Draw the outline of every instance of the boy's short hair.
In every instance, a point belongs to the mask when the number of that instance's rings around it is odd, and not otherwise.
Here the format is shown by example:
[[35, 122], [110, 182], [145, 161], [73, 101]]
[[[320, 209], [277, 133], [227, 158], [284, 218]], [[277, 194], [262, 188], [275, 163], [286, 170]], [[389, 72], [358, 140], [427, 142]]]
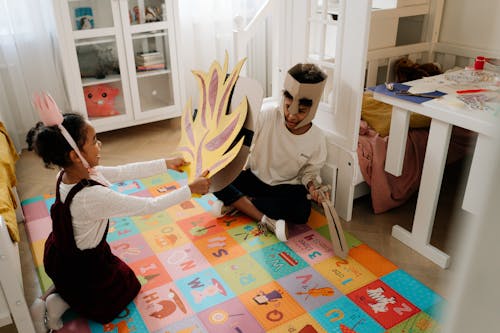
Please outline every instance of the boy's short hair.
[[324, 74], [319, 67], [318, 67], [313, 64], [312, 64], [304, 63], [306, 64], [301, 64], [301, 66], [300, 70], [291, 74], [293, 78], [294, 78], [300, 83], [308, 83], [312, 84], [320, 82], [324, 80], [325, 78]]

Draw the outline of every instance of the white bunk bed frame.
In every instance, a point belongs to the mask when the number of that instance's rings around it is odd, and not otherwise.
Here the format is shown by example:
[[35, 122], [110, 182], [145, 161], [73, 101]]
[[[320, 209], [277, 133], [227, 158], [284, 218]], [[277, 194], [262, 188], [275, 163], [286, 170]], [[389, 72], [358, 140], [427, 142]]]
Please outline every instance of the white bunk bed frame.
[[19, 253], [18, 244], [11, 241], [8, 231], [2, 216], [0, 214], [0, 327], [15, 323], [18, 332], [35, 333], [34, 327], [32, 321], [25, 298], [23, 286]]
[[[411, 60], [418, 63], [434, 62], [440, 64], [442, 72], [455, 67], [473, 66], [475, 57], [480, 54], [489, 57], [498, 57], [498, 54], [493, 54], [487, 50], [481, 50], [461, 47], [440, 43], [421, 43], [413, 45], [403, 46], [386, 49], [371, 51], [367, 53], [366, 87], [374, 86], [386, 82], [393, 82], [395, 77], [392, 68], [395, 61], [403, 57], [407, 57]], [[348, 150], [339, 145], [336, 149], [336, 157], [332, 160], [337, 169], [335, 200], [335, 205], [341, 217], [347, 221], [351, 220], [353, 203], [354, 199], [361, 197], [369, 192], [369, 187], [364, 181], [358, 167], [358, 156], [356, 150]], [[376, 76], [381, 67], [387, 67], [386, 75], [381, 78]], [[358, 126], [353, 134], [357, 136]]]
[[[257, 24], [263, 22], [266, 17], [272, 16], [273, 36], [273, 95], [270, 100], [280, 99], [280, 91], [286, 69], [298, 62], [316, 62], [322, 67], [333, 71], [333, 84], [325, 89], [324, 100], [321, 104], [314, 122], [326, 132], [328, 140], [328, 163], [322, 171], [322, 179], [332, 185], [332, 200], [340, 217], [347, 221], [351, 220], [354, 199], [368, 193], [369, 189], [359, 172], [357, 150], [363, 88], [386, 82], [394, 82], [393, 63], [404, 56], [418, 63], [435, 62], [440, 64], [443, 71], [458, 66], [462, 67], [472, 65], [477, 54], [497, 59], [499, 55], [485, 49], [475, 49], [439, 42], [439, 33], [445, 0], [415, 0], [399, 1], [404, 7], [379, 10], [371, 10], [372, 0], [359, 0], [355, 1], [339, 0], [335, 58], [325, 52], [326, 39], [331, 38], [326, 32], [331, 23], [326, 0], [322, 8], [316, 8], [316, 0], [308, 0], [289, 2], [282, 0], [268, 0], [254, 18], [247, 26], [237, 25], [233, 34], [235, 57], [240, 58], [246, 55], [246, 46], [253, 36]], [[398, 27], [385, 23], [397, 22], [398, 17], [407, 17], [425, 14], [421, 42], [400, 46], [389, 46], [369, 50], [368, 45], [380, 46], [387, 42], [378, 40], [384, 35], [391, 35], [395, 38], [395, 33], [387, 30]], [[310, 32], [311, 24], [324, 24], [319, 30], [320, 45], [318, 54], [310, 54]], [[304, 52], [290, 52], [290, 45], [297, 49], [304, 45]], [[387, 68], [384, 75], [380, 74], [383, 67]], [[285, 30], [293, 33], [284, 34]], [[296, 19], [302, 15], [303, 20]]]
[[[34, 327], [26, 301], [24, 292], [20, 253], [18, 243], [12, 241], [3, 216], [0, 213], [0, 327], [15, 324], [18, 332], [27, 333], [35, 333]], [[12, 187], [12, 191], [16, 204], [15, 215], [18, 223], [25, 221], [16, 187]], [[4, 119], [0, 119], [3, 123]]]

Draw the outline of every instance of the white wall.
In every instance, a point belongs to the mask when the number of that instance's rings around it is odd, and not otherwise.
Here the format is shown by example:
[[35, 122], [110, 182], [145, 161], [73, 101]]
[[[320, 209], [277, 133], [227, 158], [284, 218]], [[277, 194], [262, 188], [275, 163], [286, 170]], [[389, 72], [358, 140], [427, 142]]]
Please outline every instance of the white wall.
[[[464, 246], [461, 266], [450, 304], [449, 317], [443, 331], [447, 333], [458, 333], [498, 331], [498, 300], [500, 296], [500, 289], [497, 285], [500, 277], [500, 267], [494, 255], [500, 252], [498, 237], [500, 225], [498, 221], [499, 208], [498, 204], [499, 187], [498, 180], [500, 168], [497, 166], [490, 189], [491, 193], [489, 201], [481, 215], [466, 222], [473, 225], [472, 233], [462, 236]], [[500, 54], [500, 22], [499, 18], [500, 6], [500, 0], [446, 0], [440, 34], [439, 42], [486, 50]], [[497, 165], [500, 150], [496, 150], [496, 157]]]
[[439, 41], [445, 43], [457, 44], [463, 46], [481, 49], [500, 51], [500, 22], [499, 18], [500, 8], [500, 0], [446, 0], [444, 10]]
[[463, 235], [459, 240], [462, 245], [459, 262], [460, 268], [457, 273], [457, 277], [449, 304], [447, 323], [444, 326], [443, 333], [498, 332], [499, 328], [498, 321], [499, 317], [498, 304], [500, 297], [500, 289], [497, 284], [500, 279], [500, 266], [498, 262], [498, 255], [500, 251], [500, 243], [497, 238], [500, 233], [500, 225], [498, 218], [500, 214], [500, 207], [497, 202], [500, 195], [500, 146], [496, 146], [496, 151], [492, 151], [492, 166], [493, 174], [491, 184], [484, 190], [489, 194], [483, 211], [477, 216], [472, 216], [466, 221], [469, 225], [470, 232]]

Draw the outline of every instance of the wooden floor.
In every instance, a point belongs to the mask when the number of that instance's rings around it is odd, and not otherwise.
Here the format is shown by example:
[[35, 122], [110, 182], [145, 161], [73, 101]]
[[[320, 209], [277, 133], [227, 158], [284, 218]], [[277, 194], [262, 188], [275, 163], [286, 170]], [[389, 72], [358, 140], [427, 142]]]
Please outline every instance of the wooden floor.
[[[444, 270], [406, 246], [391, 236], [392, 226], [398, 224], [410, 230], [416, 202], [416, 196], [403, 206], [383, 214], [376, 215], [372, 213], [369, 195], [355, 200], [352, 220], [343, 224], [345, 229], [398, 266], [446, 298], [450, 295], [450, 287], [456, 277], [453, 253], [457, 253], [459, 244], [453, 241], [461, 229], [461, 222], [466, 213], [457, 207], [463, 193], [462, 172], [466, 163], [459, 163], [446, 168], [431, 244], [452, 255], [452, 266], [448, 269]], [[101, 165], [114, 165], [137, 161], [167, 157], [172, 153], [180, 138], [179, 119], [174, 119], [98, 134], [98, 138], [102, 141]], [[33, 152], [23, 151], [17, 164], [18, 190], [21, 200], [45, 193], [54, 193], [56, 171], [44, 168], [42, 161]], [[26, 299], [29, 304], [41, 294], [37, 276], [34, 269], [32, 258], [23, 224], [20, 224], [21, 239], [20, 250]], [[17, 332], [14, 325], [0, 328], [0, 333], [10, 333]]]

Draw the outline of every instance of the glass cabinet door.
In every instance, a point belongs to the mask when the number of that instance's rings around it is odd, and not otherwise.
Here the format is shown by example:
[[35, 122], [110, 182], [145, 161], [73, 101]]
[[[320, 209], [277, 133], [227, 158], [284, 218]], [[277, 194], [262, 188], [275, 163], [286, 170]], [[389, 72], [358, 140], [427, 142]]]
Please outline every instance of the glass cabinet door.
[[116, 40], [114, 36], [102, 37], [75, 41], [77, 56], [86, 108], [88, 117], [92, 120], [100, 118], [122, 115], [126, 113], [124, 98], [122, 78]]
[[168, 3], [163, 0], [126, 0], [129, 24], [124, 27], [126, 51], [129, 62], [130, 82], [135, 114], [137, 118], [149, 117], [164, 114], [168, 107], [175, 105], [173, 86], [173, 79], [171, 55], [170, 34], [171, 25], [168, 19]]
[[133, 34], [132, 39], [134, 55], [135, 71], [140, 99], [140, 110], [144, 113], [175, 104], [174, 103], [172, 88], [172, 81], [170, 55], [168, 44], [168, 34], [167, 30], [158, 30], [160, 31]]
[[76, 51], [76, 62], [78, 66], [81, 82], [80, 93], [83, 98], [79, 98], [81, 107], [79, 109], [86, 110], [89, 119], [98, 123], [109, 121], [104, 119], [118, 116], [131, 117], [132, 112], [126, 112], [131, 109], [130, 96], [128, 89], [128, 77], [122, 36], [121, 32], [120, 1], [112, 0], [72, 0], [67, 2], [66, 9], [69, 13], [68, 17], [71, 22], [66, 22], [67, 26], [71, 25], [74, 47]]

